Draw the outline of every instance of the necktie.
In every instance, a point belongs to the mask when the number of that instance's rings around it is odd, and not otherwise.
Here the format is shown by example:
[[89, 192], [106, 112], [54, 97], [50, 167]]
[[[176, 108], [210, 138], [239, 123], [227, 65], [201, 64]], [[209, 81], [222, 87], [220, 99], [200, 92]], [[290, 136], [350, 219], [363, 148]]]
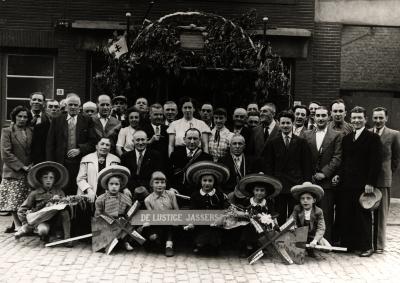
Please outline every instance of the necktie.
[[141, 152], [140, 151], [138, 160], [137, 165], [137, 167], [136, 174], [139, 175], [143, 159], [143, 153]]
[[188, 158], [192, 158], [193, 156], [193, 151], [190, 151], [188, 154]]
[[235, 157], [235, 163], [238, 169], [240, 169], [240, 158], [239, 157]]
[[215, 134], [214, 141], [215, 142], [219, 144], [220, 138], [220, 130], [216, 130]]
[[268, 141], [267, 140], [269, 136], [269, 133], [268, 128], [267, 126], [264, 130], [264, 141]]
[[32, 123], [31, 121], [32, 125], [36, 125], [39, 117], [41, 116], [39, 114], [35, 114], [33, 120], [32, 118]]
[[160, 135], [160, 126], [156, 126], [155, 129], [155, 135]]
[[290, 137], [287, 135], [285, 135], [285, 144], [286, 148], [288, 148], [290, 143]]

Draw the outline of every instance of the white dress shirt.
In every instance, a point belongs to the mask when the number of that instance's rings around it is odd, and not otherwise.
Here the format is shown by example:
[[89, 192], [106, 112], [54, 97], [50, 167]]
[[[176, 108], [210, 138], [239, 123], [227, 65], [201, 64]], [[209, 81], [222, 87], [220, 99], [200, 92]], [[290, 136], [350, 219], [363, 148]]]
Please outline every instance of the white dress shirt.
[[322, 145], [322, 143], [327, 132], [327, 128], [326, 126], [323, 130], [319, 130], [317, 127], [316, 136], [316, 143], [317, 149], [319, 152]]
[[354, 140], [357, 140], [359, 136], [360, 136], [362, 132], [365, 128], [366, 127], [362, 127], [362, 128], [355, 130], [355, 135]]

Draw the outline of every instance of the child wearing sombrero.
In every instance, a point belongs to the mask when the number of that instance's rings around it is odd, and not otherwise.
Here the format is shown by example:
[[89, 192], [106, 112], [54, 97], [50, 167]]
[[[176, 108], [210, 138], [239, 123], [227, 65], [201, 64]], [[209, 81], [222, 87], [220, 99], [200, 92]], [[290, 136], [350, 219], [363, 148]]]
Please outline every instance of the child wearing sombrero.
[[[150, 186], [153, 192], [145, 198], [144, 202], [147, 210], [178, 210], [179, 208], [176, 197], [175, 193], [171, 190], [166, 190], [166, 182], [167, 180], [165, 174], [160, 171], [156, 171], [152, 174], [150, 182]], [[144, 230], [144, 232], [149, 240], [150, 245], [153, 247], [158, 247], [165, 243], [165, 254], [168, 258], [174, 255], [173, 250], [173, 227], [168, 225], [164, 226], [151, 226], [147, 225]]]
[[[112, 165], [102, 169], [99, 173], [98, 182], [105, 191], [105, 193], [101, 195], [96, 199], [95, 204], [95, 217], [103, 215], [116, 219], [120, 217], [125, 217], [127, 213], [132, 205], [132, 200], [126, 195], [120, 192], [126, 187], [130, 174], [129, 169], [123, 166], [117, 165]], [[133, 248], [125, 238], [123, 241], [124, 246], [127, 251], [132, 251]]]
[[[69, 212], [65, 209], [60, 211], [55, 215], [45, 221], [32, 225], [28, 224], [27, 215], [31, 212], [37, 211], [43, 208], [50, 199], [59, 199], [66, 196], [62, 190], [68, 183], [68, 171], [64, 166], [58, 163], [50, 161], [46, 161], [38, 164], [31, 168], [27, 176], [28, 184], [35, 190], [30, 193], [27, 198], [18, 210], [18, 216], [23, 225], [19, 231], [15, 233], [15, 238], [17, 239], [36, 230], [42, 241], [48, 242], [50, 231], [61, 224], [65, 240], [66, 239], [70, 238], [71, 222]], [[73, 246], [71, 242], [65, 244], [65, 246], [69, 247]]]
[[[321, 187], [310, 182], [305, 182], [301, 185], [297, 185], [291, 188], [291, 192], [293, 197], [301, 203], [295, 206], [292, 213], [290, 217], [294, 219], [297, 227], [309, 226], [308, 235], [308, 241], [311, 247], [315, 247], [316, 245], [331, 246], [327, 240], [323, 238], [325, 231], [325, 224], [324, 217], [322, 209], [315, 205], [320, 201], [324, 195], [324, 191]], [[315, 257], [313, 250], [307, 250], [310, 256]]]
[[[274, 227], [278, 227], [276, 218], [271, 218], [275, 213], [273, 203], [273, 198], [279, 194], [282, 189], [282, 185], [280, 181], [270, 176], [259, 173], [257, 174], [249, 174], [240, 180], [237, 186], [237, 190], [244, 196], [247, 203], [245, 206], [245, 210], [250, 217], [255, 217], [258, 219], [266, 220], [264, 222], [258, 221], [274, 230]], [[243, 227], [240, 238], [240, 257], [246, 257], [254, 251], [259, 245], [258, 241], [260, 237], [254, 226], [249, 224]]]
[[[222, 192], [218, 188], [219, 185], [223, 185], [229, 179], [229, 169], [223, 165], [207, 161], [202, 161], [192, 165], [187, 169], [186, 178], [189, 184], [198, 188], [195, 193], [191, 196], [190, 205], [190, 209], [211, 210], [225, 209], [228, 205]], [[189, 229], [194, 229], [194, 252], [197, 253], [208, 250], [217, 254], [222, 243], [222, 238], [221, 229], [214, 226], [200, 226], [194, 227], [192, 223], [186, 227]]]

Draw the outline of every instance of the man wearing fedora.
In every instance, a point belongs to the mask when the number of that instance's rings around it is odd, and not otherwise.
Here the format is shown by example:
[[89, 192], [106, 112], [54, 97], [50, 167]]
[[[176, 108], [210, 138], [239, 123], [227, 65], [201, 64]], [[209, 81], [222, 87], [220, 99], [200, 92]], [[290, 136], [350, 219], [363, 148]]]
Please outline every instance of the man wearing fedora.
[[355, 130], [354, 132], [343, 137], [342, 144], [342, 162], [338, 176], [333, 177], [333, 183], [336, 184], [340, 183], [340, 189], [338, 192], [341, 196], [341, 204], [337, 211], [337, 217], [341, 223], [339, 232], [341, 245], [347, 247], [349, 251], [361, 251], [359, 255], [362, 257], [368, 257], [373, 254], [372, 223], [372, 216], [370, 211], [363, 208], [358, 200], [363, 193], [369, 194], [373, 193], [377, 183], [382, 164], [382, 144], [378, 135], [367, 130], [365, 127], [367, 120], [366, 111], [363, 107], [356, 106], [351, 111], [351, 122]]
[[332, 186], [331, 179], [336, 174], [341, 162], [341, 153], [342, 155], [341, 143], [342, 137], [340, 133], [328, 128], [329, 112], [326, 107], [321, 106], [315, 110], [314, 120], [315, 124], [314, 130], [306, 131], [303, 135], [309, 144], [312, 156], [313, 166], [313, 183], [321, 186], [324, 190], [325, 194], [320, 203], [321, 208], [324, 213], [326, 227], [325, 238], [329, 241], [331, 241], [331, 233], [334, 220], [334, 199], [335, 187]]
[[296, 185], [312, 179], [312, 164], [310, 148], [306, 140], [293, 134], [292, 129], [293, 129], [294, 115], [292, 111], [282, 111], [279, 115], [279, 123], [281, 131], [278, 135], [271, 139], [267, 144], [263, 154], [265, 165], [264, 173], [274, 176], [279, 179], [283, 186], [282, 193], [277, 196], [275, 200], [275, 208], [279, 215], [278, 220], [279, 224], [283, 224], [291, 213], [295, 204], [294, 200], [290, 194], [290, 188]]
[[245, 146], [246, 146], [244, 137], [239, 134], [235, 134], [231, 139], [229, 148], [230, 152], [223, 157], [219, 162], [223, 164], [228, 168], [230, 172], [230, 176], [226, 184], [222, 188], [224, 193], [227, 194], [233, 192], [236, 186], [241, 179], [248, 174], [253, 173], [258, 173], [263, 171], [261, 158], [252, 157], [244, 153]]
[[392, 176], [399, 164], [400, 158], [400, 134], [398, 131], [391, 129], [386, 126], [388, 119], [388, 113], [386, 108], [381, 107], [373, 108], [373, 113], [372, 118], [374, 126], [371, 131], [379, 135], [383, 146], [382, 157], [382, 165], [377, 182], [377, 186], [382, 194], [381, 204], [376, 211], [374, 221], [375, 226], [374, 237], [374, 245], [376, 253], [381, 253], [384, 251], [386, 244], [386, 225], [390, 201], [390, 192], [392, 184]]
[[117, 96], [116, 96], [112, 99], [112, 103], [113, 107], [110, 115], [118, 119], [121, 123], [122, 127], [130, 126], [128, 120], [126, 116], [127, 106], [127, 99], [125, 96], [121, 95]]

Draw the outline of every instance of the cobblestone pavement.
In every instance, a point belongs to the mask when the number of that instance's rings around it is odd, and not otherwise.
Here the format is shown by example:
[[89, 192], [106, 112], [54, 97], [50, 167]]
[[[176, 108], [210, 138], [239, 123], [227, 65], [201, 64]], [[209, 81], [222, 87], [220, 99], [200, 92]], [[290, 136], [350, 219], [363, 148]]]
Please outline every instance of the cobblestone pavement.
[[[224, 252], [218, 257], [201, 257], [192, 255], [189, 251], [179, 252], [172, 258], [167, 258], [162, 254], [147, 253], [141, 249], [129, 253], [124, 251], [117, 251], [108, 256], [102, 253], [92, 253], [90, 245], [83, 243], [77, 243], [73, 249], [63, 247], [45, 248], [39, 241], [37, 237], [25, 237], [18, 242], [9, 234], [0, 233], [0, 282], [130, 282], [302, 282], [400, 282], [400, 229], [399, 222], [396, 216], [400, 214], [400, 202], [392, 206], [390, 225], [388, 229], [388, 244], [387, 251], [380, 255], [376, 254], [369, 258], [361, 258], [355, 255], [334, 253], [322, 254], [322, 259], [318, 260], [307, 258], [305, 264], [287, 266], [278, 259], [272, 259], [266, 256], [253, 265], [249, 265], [245, 259], [239, 259], [236, 254]], [[10, 217], [0, 217], [0, 232], [10, 223]]]

